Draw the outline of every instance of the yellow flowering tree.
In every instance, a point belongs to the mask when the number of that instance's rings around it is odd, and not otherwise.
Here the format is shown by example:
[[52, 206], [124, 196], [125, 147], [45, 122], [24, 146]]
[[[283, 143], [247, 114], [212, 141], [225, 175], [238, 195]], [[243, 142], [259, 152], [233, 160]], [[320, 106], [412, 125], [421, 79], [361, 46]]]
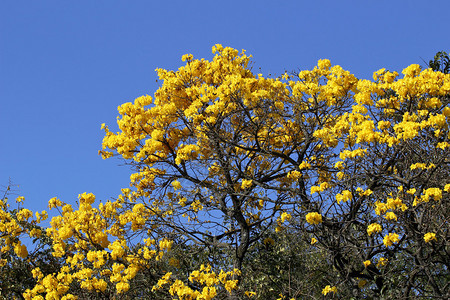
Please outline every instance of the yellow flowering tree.
[[[51, 243], [51, 255], [59, 260], [58, 270], [51, 273], [32, 267], [35, 285], [23, 292], [26, 299], [124, 298], [237, 299], [246, 297], [291, 299], [308, 297], [381, 298], [448, 297], [449, 261], [448, 247], [450, 175], [449, 162], [450, 77], [439, 66], [429, 70], [413, 64], [402, 71], [403, 75], [383, 69], [374, 73], [373, 80], [358, 79], [350, 72], [321, 59], [314, 68], [274, 78], [252, 73], [250, 56], [231, 48], [215, 45], [212, 60], [196, 59], [190, 54], [182, 56], [185, 65], [174, 71], [157, 69], [161, 85], [153, 96], [143, 96], [119, 106], [118, 132], [103, 124], [105, 135], [100, 153], [103, 158], [122, 157], [132, 168], [129, 187], [123, 189], [118, 197], [98, 204], [93, 194], [81, 193], [75, 206], [54, 198], [49, 201], [49, 208], [58, 212], [44, 233]], [[21, 209], [10, 215], [2, 201], [1, 227], [3, 248], [24, 261], [29, 253], [20, 236], [37, 234], [29, 225], [46, 216]], [[265, 262], [273, 262], [271, 267], [252, 267]], [[303, 250], [310, 257], [300, 259]], [[264, 280], [271, 280], [263, 289]]]
[[[41, 226], [40, 222], [45, 220], [47, 216], [46, 211], [33, 213], [24, 207], [24, 203], [25, 198], [17, 195], [14, 184], [10, 182], [2, 193], [0, 200], [0, 299], [22, 299], [22, 295], [26, 289], [32, 289], [37, 283], [33, 276], [32, 268], [39, 268], [45, 275], [57, 272], [62, 265], [61, 260], [51, 255], [49, 249], [51, 246], [51, 240], [46, 237]], [[26, 244], [33, 244], [35, 246], [31, 249], [27, 249]]]
[[[391, 298], [410, 297], [417, 294], [446, 297], [448, 277], [448, 246], [449, 154], [449, 75], [429, 69], [422, 70], [417, 64], [403, 70], [403, 78], [399, 78], [398, 73], [381, 70], [374, 73], [374, 81], [359, 80], [353, 97], [354, 101], [350, 112], [342, 112], [332, 126], [314, 131], [320, 146], [333, 148], [336, 158], [327, 158], [326, 166], [314, 170], [318, 176], [322, 173], [325, 180], [311, 187], [312, 201], [320, 205], [323, 222], [318, 219], [319, 213], [308, 213], [305, 219], [318, 241], [317, 246], [329, 251], [331, 261], [341, 277], [341, 284], [336, 284], [338, 291], [356, 289], [360, 296], [383, 294]], [[381, 262], [377, 264], [362, 263], [366, 261]], [[364, 288], [360, 283], [361, 279], [365, 281]]]
[[[260, 74], [255, 75], [249, 67], [250, 57], [233, 49], [217, 45], [213, 47], [214, 60], [194, 59], [192, 55], [183, 56], [186, 65], [175, 71], [157, 70], [162, 84], [153, 97], [144, 96], [119, 107], [118, 132], [111, 132], [107, 126], [101, 154], [106, 158], [117, 154], [127, 160], [137, 171], [131, 175], [132, 191], [122, 195], [127, 210], [142, 204], [148, 212], [141, 222], [142, 230], [160, 230], [160, 234], [180, 236], [189, 241], [206, 247], [231, 249], [233, 267], [241, 270], [247, 253], [273, 223], [278, 232], [290, 226], [301, 232], [307, 232], [318, 241], [313, 244], [328, 253], [329, 262], [337, 271], [334, 294], [355, 288], [363, 278], [367, 283], [361, 293], [377, 295], [394, 291], [391, 287], [395, 284], [400, 294], [444, 295], [448, 257], [445, 246], [448, 231], [449, 147], [448, 138], [450, 75], [412, 65], [403, 70], [403, 76], [383, 69], [374, 73], [373, 80], [360, 80], [339, 66], [332, 66], [328, 60], [320, 60], [315, 68], [278, 78], [267, 78]], [[380, 260], [384, 263], [365, 266], [362, 262]], [[424, 235], [429, 232], [437, 234], [432, 240]]]

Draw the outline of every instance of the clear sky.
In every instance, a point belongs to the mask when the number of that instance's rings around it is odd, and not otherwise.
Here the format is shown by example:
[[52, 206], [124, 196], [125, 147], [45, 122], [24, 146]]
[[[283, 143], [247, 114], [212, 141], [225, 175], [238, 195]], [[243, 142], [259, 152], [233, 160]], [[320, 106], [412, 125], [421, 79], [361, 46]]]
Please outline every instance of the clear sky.
[[69, 1], [13, 1], [5, 0], [0, 2], [0, 186], [6, 186], [10, 178], [18, 186], [17, 193], [26, 197], [25, 206], [35, 210], [45, 209], [50, 198], [56, 196], [67, 203], [74, 203], [79, 193], [92, 192], [104, 200], [118, 195], [121, 187], [128, 187], [130, 169], [117, 159], [102, 160], [98, 153], [103, 135], [99, 124], [115, 125], [118, 105], [145, 94], [153, 95], [158, 86], [155, 68], [175, 69], [182, 65], [181, 55], [191, 53], [197, 58], [212, 59], [211, 47], [217, 43], [245, 50], [253, 56], [255, 73], [279, 75], [285, 71], [313, 68], [318, 59], [326, 58], [352, 72], [359, 78], [371, 78], [372, 72], [382, 68], [399, 71], [413, 62], [422, 64], [432, 58], [436, 52], [443, 50], [450, 51], [449, 24], [450, 1], [416, 0], [315, 1], [311, 0], [233, 1], [115, 1], [111, 0]]

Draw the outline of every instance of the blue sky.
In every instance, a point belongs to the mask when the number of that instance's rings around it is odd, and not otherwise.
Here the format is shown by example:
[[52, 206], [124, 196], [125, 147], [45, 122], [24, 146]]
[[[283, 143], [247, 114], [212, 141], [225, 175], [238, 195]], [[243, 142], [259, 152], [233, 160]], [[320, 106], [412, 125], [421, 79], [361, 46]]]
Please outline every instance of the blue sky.
[[10, 179], [19, 186], [15, 192], [26, 197], [25, 206], [35, 210], [45, 209], [50, 198], [56, 196], [67, 203], [74, 203], [79, 193], [92, 192], [104, 200], [118, 195], [121, 187], [127, 187], [131, 171], [118, 159], [103, 160], [97, 155], [103, 135], [99, 124], [115, 125], [118, 106], [144, 94], [152, 95], [158, 86], [155, 68], [175, 69], [182, 65], [181, 55], [191, 53], [197, 58], [212, 58], [211, 47], [217, 43], [245, 50], [253, 56], [253, 68], [256, 73], [279, 75], [285, 71], [313, 68], [318, 59], [327, 58], [361, 78], [370, 78], [373, 71], [383, 68], [400, 71], [411, 63], [423, 64], [441, 50], [450, 51], [450, 41], [448, 37], [450, 1], [382, 1], [260, 1], [46, 1], [37, 1], [1, 1], [0, 9], [0, 185], [5, 187]]

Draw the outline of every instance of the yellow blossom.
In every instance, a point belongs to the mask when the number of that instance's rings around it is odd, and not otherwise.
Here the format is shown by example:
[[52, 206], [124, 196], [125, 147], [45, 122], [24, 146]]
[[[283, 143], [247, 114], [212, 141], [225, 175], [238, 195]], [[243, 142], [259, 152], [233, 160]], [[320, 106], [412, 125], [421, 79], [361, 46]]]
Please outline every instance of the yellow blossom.
[[243, 179], [241, 184], [241, 188], [244, 189], [246, 189], [252, 186], [252, 182], [254, 182], [250, 179], [251, 180]]
[[250, 291], [245, 291], [244, 294], [248, 297], [250, 298], [256, 295], [256, 292]]
[[377, 263], [377, 267], [381, 267], [387, 265], [388, 261], [389, 260], [383, 257], [382, 257], [380, 258], [379, 259]]
[[349, 190], [345, 190], [338, 194], [336, 196], [337, 203], [340, 204], [340, 202], [345, 202], [352, 199], [353, 198], [352, 194]]
[[395, 243], [398, 243], [399, 241], [399, 235], [394, 233], [390, 233], [383, 238], [383, 242], [386, 247], [391, 246]]
[[306, 221], [311, 224], [317, 224], [322, 223], [322, 215], [316, 212], [311, 212], [306, 215]]
[[292, 217], [289, 213], [285, 212], [283, 212], [280, 217], [281, 217], [281, 222], [284, 223], [285, 221], [289, 221]]
[[116, 289], [119, 294], [124, 292], [128, 291], [130, 287], [129, 284], [130, 283], [124, 282], [118, 282], [116, 285]]
[[15, 253], [20, 257], [22, 258], [26, 258], [28, 256], [28, 252], [26, 246], [24, 245], [20, 242], [19, 242], [15, 245], [14, 249]]
[[338, 292], [337, 291], [337, 288], [335, 286], [331, 287], [332, 286], [328, 285], [322, 290], [322, 294], [325, 295], [326, 295], [331, 292], [334, 293]]
[[369, 236], [373, 234], [374, 233], [381, 232], [382, 228], [380, 224], [376, 223], [373, 223], [369, 225], [367, 229], [367, 232]]
[[397, 217], [394, 212], [387, 212], [385, 216], [384, 217], [388, 220], [392, 220], [390, 221], [394, 220], [397, 221]]
[[180, 182], [176, 180], [172, 182], [172, 185], [175, 190], [181, 189], [181, 187], [182, 187]]
[[436, 240], [436, 234], [431, 232], [428, 233], [427, 232], [424, 236], [424, 239], [426, 243], [428, 243], [433, 240]]

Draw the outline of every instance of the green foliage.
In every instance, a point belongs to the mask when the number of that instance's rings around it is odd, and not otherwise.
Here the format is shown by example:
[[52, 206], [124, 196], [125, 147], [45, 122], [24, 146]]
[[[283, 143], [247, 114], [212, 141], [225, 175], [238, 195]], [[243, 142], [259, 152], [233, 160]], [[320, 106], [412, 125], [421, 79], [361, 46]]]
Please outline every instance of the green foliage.
[[444, 51], [439, 51], [441, 52], [437, 52], [433, 59], [429, 61], [428, 66], [434, 70], [435, 71], [439, 71], [446, 74], [450, 73], [450, 60], [449, 53], [448, 53]]

